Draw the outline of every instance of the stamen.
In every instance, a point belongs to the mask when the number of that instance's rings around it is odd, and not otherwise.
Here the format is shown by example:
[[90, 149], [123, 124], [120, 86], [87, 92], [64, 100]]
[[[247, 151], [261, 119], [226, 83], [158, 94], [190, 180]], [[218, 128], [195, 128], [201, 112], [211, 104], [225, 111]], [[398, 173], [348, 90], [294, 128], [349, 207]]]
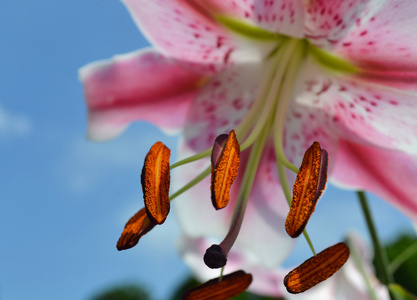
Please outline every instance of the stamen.
[[230, 199], [230, 189], [238, 173], [240, 158], [240, 148], [234, 130], [232, 130], [229, 135], [223, 134], [217, 137], [214, 143], [211, 159], [212, 166], [211, 189], [211, 197], [213, 205], [217, 210], [226, 207]]
[[118, 241], [116, 246], [119, 251], [128, 249], [133, 247], [139, 242], [140, 238], [151, 230], [156, 225], [151, 222], [147, 216], [145, 208], [141, 208], [133, 217], [132, 216], [126, 224], [124, 229]]
[[192, 288], [186, 291], [182, 296], [182, 300], [220, 300], [229, 299], [238, 295], [245, 291], [248, 288], [252, 281], [252, 275], [248, 274], [241, 270], [240, 270], [222, 277], [224, 278], [220, 281], [216, 278], [198, 286]]
[[343, 243], [339, 243], [326, 249], [315, 256], [312, 257], [295, 269], [290, 272], [284, 279], [284, 284], [289, 293], [295, 294], [303, 292], [309, 289], [323, 281], [329, 278], [343, 266], [349, 257], [350, 252], [348, 247]]
[[149, 218], [153, 223], [160, 224], [164, 223], [170, 209], [169, 193], [170, 181], [170, 171], [169, 167], [170, 149], [160, 142], [156, 142], [151, 148], [146, 157], [142, 171], [141, 177], [144, 200], [147, 214]]
[[304, 229], [308, 221], [315, 209], [316, 204], [324, 189], [327, 178], [328, 155], [326, 150], [320, 148], [320, 144], [318, 142], [314, 142], [310, 148], [306, 151], [293, 188], [293, 195], [289, 213], [286, 220], [286, 230], [289, 235], [294, 238], [299, 236]]

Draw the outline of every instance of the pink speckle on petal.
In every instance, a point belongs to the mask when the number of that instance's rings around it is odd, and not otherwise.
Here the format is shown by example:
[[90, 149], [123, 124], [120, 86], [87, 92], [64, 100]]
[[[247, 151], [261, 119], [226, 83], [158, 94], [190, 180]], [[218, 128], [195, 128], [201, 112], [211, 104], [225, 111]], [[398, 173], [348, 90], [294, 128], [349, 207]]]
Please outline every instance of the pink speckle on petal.
[[221, 84], [221, 82], [217, 80], [213, 82], [212, 85], [214, 88], [219, 87]]
[[205, 108], [205, 112], [207, 113], [211, 113], [215, 111], [216, 109], [216, 105], [215, 105], [211, 103]]
[[224, 57], [224, 64], [227, 64], [229, 60], [230, 56], [233, 51], [233, 48], [229, 49], [226, 53]]
[[238, 98], [236, 99], [232, 102], [232, 105], [238, 110], [242, 109], [244, 106], [244, 101], [243, 103], [242, 99]]

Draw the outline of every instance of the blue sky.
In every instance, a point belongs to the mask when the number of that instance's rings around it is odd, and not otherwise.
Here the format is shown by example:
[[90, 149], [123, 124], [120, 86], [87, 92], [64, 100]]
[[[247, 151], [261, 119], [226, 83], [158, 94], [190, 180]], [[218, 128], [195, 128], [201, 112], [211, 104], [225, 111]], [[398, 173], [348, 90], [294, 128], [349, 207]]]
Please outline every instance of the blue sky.
[[[142, 240], [139, 246], [129, 251], [117, 252], [115, 245], [126, 220], [142, 205], [140, 181], [140, 173], [144, 156], [154, 141], [161, 140], [171, 148], [175, 158], [176, 138], [165, 136], [149, 123], [135, 123], [120, 137], [107, 143], [95, 143], [85, 139], [86, 113], [81, 86], [77, 77], [77, 69], [87, 63], [147, 46], [147, 42], [136, 28], [125, 8], [118, 0], [80, 0], [64, 1], [42, 0], [3, 0], [0, 12], [0, 161], [0, 233], [0, 299], [86, 299], [98, 291], [125, 282], [146, 283], [161, 300], [188, 272], [177, 254], [175, 243], [180, 234], [174, 215], [169, 217], [166, 224], [154, 230]], [[316, 213], [307, 227], [318, 249], [341, 240], [346, 229], [355, 229], [367, 237], [358, 203], [353, 193], [340, 191], [330, 187], [320, 202]], [[411, 230], [411, 225], [402, 215], [380, 200], [372, 196], [371, 203], [378, 227], [385, 240], [393, 238], [400, 230]], [[305, 259], [310, 253], [302, 240], [297, 246], [288, 264]]]

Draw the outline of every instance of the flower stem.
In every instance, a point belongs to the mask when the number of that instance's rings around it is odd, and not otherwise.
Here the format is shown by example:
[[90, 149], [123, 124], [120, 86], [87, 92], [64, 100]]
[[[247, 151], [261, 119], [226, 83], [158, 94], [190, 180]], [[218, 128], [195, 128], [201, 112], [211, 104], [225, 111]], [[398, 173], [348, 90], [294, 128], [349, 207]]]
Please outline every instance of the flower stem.
[[[357, 195], [359, 199], [361, 206], [368, 228], [372, 241], [375, 253], [375, 261], [377, 271], [381, 274], [381, 278], [382, 282], [386, 285], [394, 283], [393, 274], [389, 272], [388, 263], [388, 258], [384, 248], [383, 248], [379, 239], [373, 219], [370, 210], [366, 196], [363, 191], [357, 191]], [[396, 298], [390, 291], [390, 298], [393, 300]]]

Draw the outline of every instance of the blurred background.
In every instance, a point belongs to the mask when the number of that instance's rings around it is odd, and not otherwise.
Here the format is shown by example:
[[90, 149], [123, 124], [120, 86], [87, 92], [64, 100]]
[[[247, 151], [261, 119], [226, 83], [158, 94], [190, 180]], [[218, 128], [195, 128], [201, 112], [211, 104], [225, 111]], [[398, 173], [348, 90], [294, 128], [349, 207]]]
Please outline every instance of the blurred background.
[[[78, 68], [92, 61], [135, 50], [149, 45], [135, 26], [123, 4], [117, 0], [78, 0], [64, 1], [42, 0], [2, 0], [0, 12], [0, 258], [0, 299], [93, 299], [104, 292], [123, 285], [141, 285], [156, 299], [168, 299], [190, 274], [177, 253], [175, 244], [181, 233], [172, 213], [163, 227], [158, 227], [142, 239], [138, 246], [130, 250], [118, 252], [115, 246], [126, 221], [143, 205], [140, 182], [140, 173], [146, 152], [156, 140], [162, 140], [172, 151], [175, 159], [177, 138], [165, 136], [150, 124], [138, 122], [129, 127], [121, 137], [105, 143], [90, 142], [85, 138], [86, 116], [82, 87], [77, 76]], [[320, 201], [315, 214], [307, 227], [317, 250], [344, 239], [344, 233], [354, 230], [369, 240], [355, 193], [338, 190], [330, 186]], [[414, 235], [413, 227], [403, 215], [381, 200], [371, 196], [370, 202], [377, 225], [384, 242], [392, 243], [401, 232]], [[286, 263], [287, 267], [299, 263], [310, 256], [306, 243], [302, 239]]]

